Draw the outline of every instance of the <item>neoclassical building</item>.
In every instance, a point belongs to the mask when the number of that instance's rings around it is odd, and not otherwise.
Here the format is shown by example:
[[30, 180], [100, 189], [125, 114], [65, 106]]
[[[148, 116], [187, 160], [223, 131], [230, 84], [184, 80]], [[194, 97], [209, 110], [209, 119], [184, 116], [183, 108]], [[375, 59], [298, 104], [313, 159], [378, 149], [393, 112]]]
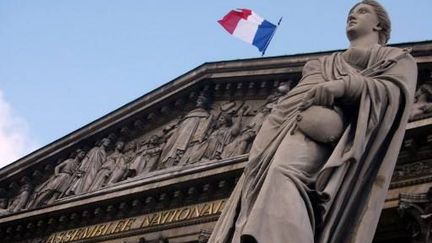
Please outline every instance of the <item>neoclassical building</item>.
[[[61, 138], [5, 167], [0, 170], [0, 242], [167, 242], [171, 243], [190, 242], [206, 242], [221, 212], [247, 161], [248, 151], [263, 121], [280, 98], [299, 82], [304, 63], [335, 51], [206, 63], [190, 71], [78, 130]], [[374, 241], [378, 243], [432, 242], [430, 237], [432, 213], [432, 41], [394, 44], [401, 48], [410, 48], [418, 66], [418, 83], [415, 102], [384, 207]]]

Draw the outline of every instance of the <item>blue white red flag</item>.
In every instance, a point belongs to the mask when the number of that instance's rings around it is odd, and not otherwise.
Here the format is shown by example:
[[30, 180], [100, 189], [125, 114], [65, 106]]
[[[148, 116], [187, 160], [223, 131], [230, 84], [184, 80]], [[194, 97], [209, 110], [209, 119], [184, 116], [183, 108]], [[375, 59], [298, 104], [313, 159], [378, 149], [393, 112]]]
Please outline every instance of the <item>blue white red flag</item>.
[[[266, 49], [270, 42], [277, 28], [277, 26], [266, 20], [261, 17], [251, 10], [247, 9], [239, 9], [235, 10], [232, 10], [220, 20], [217, 22], [222, 25], [225, 29], [227, 31], [235, 37], [255, 46], [264, 54]], [[278, 25], [279, 25], [281, 20], [280, 19]]]

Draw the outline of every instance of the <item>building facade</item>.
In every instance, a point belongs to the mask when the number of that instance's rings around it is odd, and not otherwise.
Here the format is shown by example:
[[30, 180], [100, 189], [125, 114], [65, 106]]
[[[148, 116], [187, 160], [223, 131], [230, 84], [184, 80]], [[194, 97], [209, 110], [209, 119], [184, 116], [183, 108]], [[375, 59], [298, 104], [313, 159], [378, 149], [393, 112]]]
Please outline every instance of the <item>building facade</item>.
[[[30, 154], [0, 170], [0, 242], [206, 242], [228, 198], [247, 163], [248, 151], [266, 116], [279, 99], [298, 83], [304, 63], [332, 52], [319, 52], [306, 54], [206, 63], [72, 133]], [[418, 85], [414, 104], [404, 140], [374, 241], [378, 243], [417, 242], [431, 242], [430, 235], [432, 219], [432, 123], [432, 41], [397, 44], [399, 48], [410, 48], [418, 66]]]

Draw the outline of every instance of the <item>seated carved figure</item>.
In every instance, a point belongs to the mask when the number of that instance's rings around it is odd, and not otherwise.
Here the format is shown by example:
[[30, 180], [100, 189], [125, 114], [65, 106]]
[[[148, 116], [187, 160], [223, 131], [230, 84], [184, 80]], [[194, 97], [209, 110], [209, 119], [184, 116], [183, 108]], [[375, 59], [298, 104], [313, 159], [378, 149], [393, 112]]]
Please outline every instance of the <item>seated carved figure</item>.
[[[373, 238], [402, 141], [414, 96], [417, 73], [416, 63], [406, 50], [385, 46], [389, 38], [390, 21], [383, 7], [374, 0], [365, 0], [355, 5], [349, 12], [346, 29], [350, 45], [348, 50], [307, 62], [303, 69], [303, 75], [297, 86], [280, 99], [264, 122], [253, 143], [246, 166], [211, 235], [208, 243], [371, 243]], [[298, 116], [312, 107], [326, 113], [333, 121], [337, 113], [335, 107], [341, 110], [344, 120], [341, 137], [330, 143], [324, 143], [314, 140], [298, 127]], [[310, 119], [318, 124], [324, 121]]]

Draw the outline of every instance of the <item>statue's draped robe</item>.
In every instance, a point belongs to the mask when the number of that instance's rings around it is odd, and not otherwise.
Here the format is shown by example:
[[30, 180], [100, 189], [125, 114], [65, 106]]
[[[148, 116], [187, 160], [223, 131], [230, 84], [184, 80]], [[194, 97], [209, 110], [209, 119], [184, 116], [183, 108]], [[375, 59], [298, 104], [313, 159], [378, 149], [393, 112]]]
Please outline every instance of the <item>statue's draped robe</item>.
[[207, 147], [204, 154], [204, 158], [211, 160], [220, 158], [222, 154], [224, 151], [226, 145], [232, 142], [233, 138], [238, 135], [239, 132], [236, 130], [239, 129], [232, 126], [225, 126], [217, 128], [212, 134], [211, 134], [207, 141]]
[[78, 158], [70, 158], [63, 162], [60, 169], [57, 174], [54, 175], [44, 182], [35, 193], [35, 197], [31, 204], [33, 208], [40, 205], [39, 204], [44, 202], [45, 200], [49, 201], [49, 199], [55, 197], [54, 200], [58, 197], [68, 189], [73, 179], [73, 175], [77, 170], [80, 162]]
[[119, 157], [117, 159], [114, 167], [112, 170], [112, 172], [107, 182], [108, 185], [110, 185], [118, 182], [124, 179], [125, 175], [127, 174], [128, 168], [128, 163], [130, 162], [130, 158], [125, 154], [121, 153]]
[[89, 192], [91, 186], [95, 179], [96, 175], [106, 159], [106, 152], [104, 146], [95, 147], [91, 149], [83, 160], [78, 170], [85, 174], [81, 177], [77, 178], [75, 182], [73, 182], [71, 187], [68, 191], [67, 195], [71, 194], [75, 194], [75, 195], [84, 193]]
[[[367, 243], [372, 241], [403, 137], [415, 88], [417, 71], [413, 58], [409, 55], [405, 55], [401, 49], [376, 45], [366, 52], [350, 56], [346, 59], [339, 53], [308, 62], [304, 67], [302, 81], [279, 101], [263, 124], [253, 144], [246, 167], [210, 237], [209, 243], [248, 242], [273, 243]], [[306, 92], [320, 83], [334, 80], [342, 80], [345, 88], [344, 103], [350, 103], [356, 110], [345, 108], [344, 113], [347, 120], [347, 126], [335, 147], [330, 149], [312, 141], [296, 129], [296, 118], [299, 113], [298, 108]], [[358, 70], [349, 64], [359, 60], [363, 66]], [[364, 68], [373, 72], [361, 72]], [[398, 58], [396, 62], [387, 61]]]
[[156, 169], [158, 165], [157, 163], [159, 159], [161, 153], [161, 149], [158, 145], [150, 144], [145, 146], [147, 147], [144, 150], [140, 151], [138, 155], [133, 160], [131, 164], [129, 169], [133, 171], [134, 171], [135, 175], [139, 175], [145, 173], [147, 173]]
[[97, 173], [93, 178], [91, 185], [89, 188], [89, 191], [95, 191], [105, 186], [108, 181], [109, 178], [112, 174], [117, 165], [121, 164], [125, 164], [124, 159], [124, 155], [118, 151], [114, 151], [113, 153], [108, 156], [107, 156], [106, 160], [97, 172]]
[[182, 119], [177, 128], [176, 132], [170, 137], [165, 145], [161, 155], [160, 164], [161, 162], [161, 167], [166, 168], [172, 165], [172, 161], [179, 160], [178, 155], [179, 152], [185, 152], [191, 144], [202, 140], [208, 128], [211, 119], [208, 111], [202, 108], [196, 108], [190, 112]]

